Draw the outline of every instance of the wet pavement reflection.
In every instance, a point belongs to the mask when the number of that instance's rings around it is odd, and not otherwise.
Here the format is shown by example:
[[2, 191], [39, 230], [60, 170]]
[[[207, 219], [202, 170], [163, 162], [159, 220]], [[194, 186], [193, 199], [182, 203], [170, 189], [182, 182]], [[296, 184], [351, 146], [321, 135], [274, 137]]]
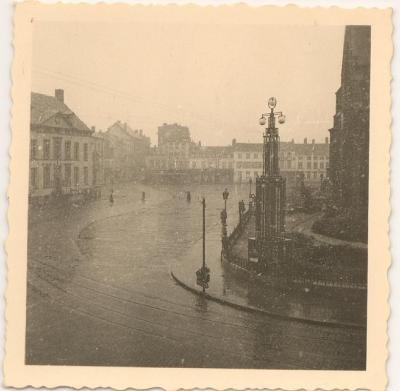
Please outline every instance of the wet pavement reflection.
[[[225, 185], [150, 188], [139, 185], [125, 185], [114, 192], [114, 206], [110, 206], [105, 195], [103, 200], [86, 205], [30, 213], [28, 245], [28, 287], [26, 359], [29, 364], [191, 367], [361, 369], [365, 366], [365, 331], [325, 327], [269, 318], [260, 314], [248, 313], [208, 301], [177, 286], [170, 276], [170, 270], [188, 263], [191, 269], [201, 265], [201, 253], [197, 250], [201, 239], [202, 226], [200, 198], [206, 196], [207, 262], [212, 263], [212, 283], [217, 273], [224, 282], [221, 286], [209, 285], [228, 294], [232, 290], [237, 291], [249, 300], [254, 300], [243, 282], [239, 282], [219, 265], [220, 239], [220, 211], [223, 206], [222, 193]], [[237, 202], [248, 195], [248, 186], [231, 186], [228, 204], [228, 229], [232, 230], [237, 221]], [[290, 311], [301, 313], [304, 308], [293, 302]], [[192, 195], [191, 203], [186, 200], [185, 190], [190, 190]], [[141, 202], [141, 193], [146, 190], [146, 202]]]

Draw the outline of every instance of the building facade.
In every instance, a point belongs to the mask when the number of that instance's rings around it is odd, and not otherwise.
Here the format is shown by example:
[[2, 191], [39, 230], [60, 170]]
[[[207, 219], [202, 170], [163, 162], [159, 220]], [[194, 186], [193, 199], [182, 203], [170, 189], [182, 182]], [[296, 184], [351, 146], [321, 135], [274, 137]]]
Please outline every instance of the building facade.
[[89, 193], [103, 182], [101, 165], [97, 159], [102, 158], [97, 154], [102, 148], [102, 143], [93, 137], [94, 129], [90, 129], [64, 102], [64, 91], [58, 88], [52, 96], [31, 92], [30, 146], [30, 169], [29, 192], [30, 199], [47, 198], [52, 195]]
[[345, 32], [341, 79], [341, 85], [336, 94], [336, 112], [334, 116], [334, 125], [330, 130], [330, 158], [331, 164], [329, 172], [333, 198], [338, 207], [350, 211], [357, 220], [366, 222], [368, 218], [368, 188], [369, 166], [369, 121], [370, 59], [370, 48], [371, 30], [370, 26], [346, 26]]
[[150, 138], [144, 135], [143, 130], [133, 130], [128, 124], [117, 121], [101, 134], [104, 141], [104, 161], [105, 183], [123, 182], [138, 179], [142, 175], [146, 165], [145, 162], [150, 150]]
[[[304, 175], [305, 182], [312, 184], [320, 184], [321, 177], [326, 178], [329, 167], [329, 145], [327, 137], [324, 143], [316, 143], [314, 139], [310, 144], [305, 138], [302, 144], [295, 143], [293, 139], [291, 142], [280, 142], [279, 157], [279, 164], [281, 175], [287, 178], [288, 181], [293, 181], [300, 175]], [[263, 143], [237, 143], [234, 139], [232, 144], [233, 150], [234, 181], [238, 183], [244, 182], [248, 182], [250, 178], [254, 180], [262, 174], [263, 164]]]
[[233, 151], [231, 146], [224, 147], [216, 146], [202, 146], [200, 142], [196, 143], [192, 141], [189, 128], [178, 124], [164, 124], [158, 128], [158, 145], [152, 149], [150, 154], [146, 160], [148, 173], [148, 177], [155, 181], [180, 182], [189, 182], [191, 177], [194, 182], [202, 183], [232, 182], [233, 178]]

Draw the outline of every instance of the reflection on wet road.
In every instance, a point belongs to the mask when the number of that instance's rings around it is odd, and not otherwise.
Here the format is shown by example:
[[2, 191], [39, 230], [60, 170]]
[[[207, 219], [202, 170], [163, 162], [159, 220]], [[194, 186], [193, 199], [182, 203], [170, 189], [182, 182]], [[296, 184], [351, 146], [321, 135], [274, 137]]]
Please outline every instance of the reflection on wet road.
[[[192, 202], [188, 203], [182, 192], [187, 189], [169, 188], [151, 191], [145, 204], [139, 201], [140, 188], [127, 188], [116, 194], [115, 208], [121, 207], [121, 211], [110, 213], [110, 207], [106, 201], [91, 205], [84, 211], [80, 208], [56, 212], [51, 216], [30, 216], [28, 282], [28, 294], [26, 358], [29, 364], [192, 367], [360, 369], [365, 365], [365, 331], [324, 327], [274, 319], [258, 314], [247, 313], [211, 302], [187, 292], [173, 282], [169, 273], [171, 266], [184, 262], [201, 263], [201, 256], [185, 257], [201, 238], [201, 207], [198, 200], [201, 195], [207, 196], [207, 257], [218, 256], [220, 249], [220, 230], [219, 215], [221, 206], [223, 186], [192, 188]], [[247, 194], [248, 188], [231, 190], [228, 213], [228, 223], [233, 227], [237, 220], [236, 202]], [[79, 233], [77, 243], [72, 239]]]

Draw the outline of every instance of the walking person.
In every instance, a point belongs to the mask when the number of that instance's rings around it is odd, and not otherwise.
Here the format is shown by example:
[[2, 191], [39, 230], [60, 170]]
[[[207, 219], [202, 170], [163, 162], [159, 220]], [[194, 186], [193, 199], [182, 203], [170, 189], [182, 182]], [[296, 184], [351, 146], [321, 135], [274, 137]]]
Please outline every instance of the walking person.
[[112, 189], [110, 195], [109, 199], [110, 205], [113, 206], [114, 202], [113, 191]]

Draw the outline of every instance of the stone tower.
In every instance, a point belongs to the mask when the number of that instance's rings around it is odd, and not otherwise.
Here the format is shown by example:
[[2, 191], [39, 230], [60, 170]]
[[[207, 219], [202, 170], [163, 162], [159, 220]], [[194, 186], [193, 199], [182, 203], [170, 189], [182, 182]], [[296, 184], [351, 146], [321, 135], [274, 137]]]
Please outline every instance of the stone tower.
[[[280, 141], [278, 129], [275, 125], [275, 115], [279, 114], [279, 122], [283, 117], [282, 113], [274, 113], [274, 105], [269, 105], [271, 111], [265, 116], [268, 116], [268, 125], [263, 135], [263, 173], [256, 181], [256, 245], [258, 253], [258, 263], [260, 271], [265, 271], [269, 269], [274, 269], [285, 261], [286, 247], [285, 233], [286, 180], [280, 175], [279, 164], [279, 151]], [[259, 123], [263, 124], [262, 119]]]

